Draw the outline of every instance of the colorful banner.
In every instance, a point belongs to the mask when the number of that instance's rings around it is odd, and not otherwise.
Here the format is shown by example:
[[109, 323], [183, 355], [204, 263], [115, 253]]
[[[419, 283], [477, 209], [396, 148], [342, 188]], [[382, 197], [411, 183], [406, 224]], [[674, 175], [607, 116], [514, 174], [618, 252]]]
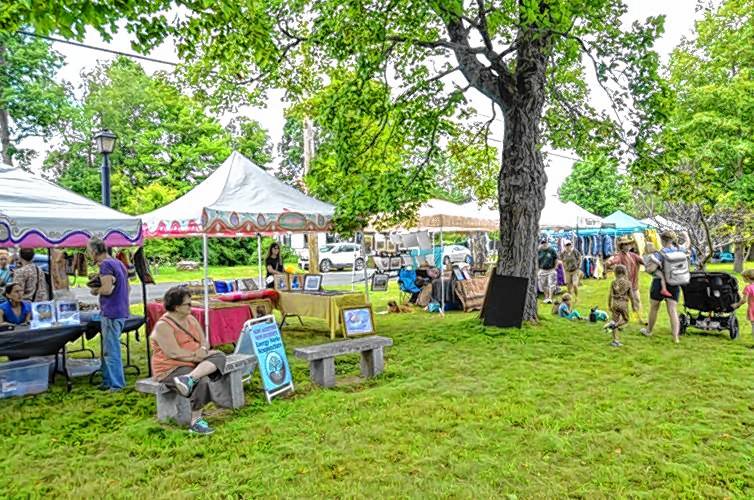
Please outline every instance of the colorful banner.
[[273, 316], [271, 315], [246, 321], [241, 335], [247, 335], [251, 339], [254, 352], [257, 358], [264, 388], [267, 394], [268, 400], [275, 395], [285, 392], [292, 386], [291, 372], [278, 326]]

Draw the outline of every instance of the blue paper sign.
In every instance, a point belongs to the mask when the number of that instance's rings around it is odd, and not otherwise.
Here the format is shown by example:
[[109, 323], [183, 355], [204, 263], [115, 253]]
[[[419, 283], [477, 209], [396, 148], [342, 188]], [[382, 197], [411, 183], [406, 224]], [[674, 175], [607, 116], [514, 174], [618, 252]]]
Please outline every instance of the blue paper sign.
[[293, 384], [289, 365], [278, 326], [272, 315], [252, 320], [246, 322], [242, 331], [242, 335], [248, 335], [252, 343], [253, 351], [257, 358], [264, 388], [269, 397], [275, 393], [279, 393]]

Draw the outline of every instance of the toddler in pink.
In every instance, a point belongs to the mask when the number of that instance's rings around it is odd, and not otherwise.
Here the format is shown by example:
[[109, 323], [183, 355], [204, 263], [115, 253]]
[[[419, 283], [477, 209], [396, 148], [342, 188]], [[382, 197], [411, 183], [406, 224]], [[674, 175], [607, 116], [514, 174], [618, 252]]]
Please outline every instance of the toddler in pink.
[[741, 301], [733, 306], [737, 308], [744, 304], [748, 304], [747, 318], [750, 322], [752, 327], [752, 333], [754, 336], [754, 269], [749, 269], [741, 273], [747, 284], [743, 291], [743, 296]]

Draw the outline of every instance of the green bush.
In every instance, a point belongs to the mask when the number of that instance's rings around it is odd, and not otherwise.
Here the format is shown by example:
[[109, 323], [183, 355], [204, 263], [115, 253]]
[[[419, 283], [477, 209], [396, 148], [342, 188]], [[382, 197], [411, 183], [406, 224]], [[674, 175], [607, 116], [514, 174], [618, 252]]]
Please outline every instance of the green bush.
[[[257, 253], [257, 238], [210, 238], [208, 246], [208, 264], [214, 266], [253, 265], [258, 264]], [[148, 240], [145, 244], [145, 251], [148, 258], [153, 259], [158, 259], [162, 262], [173, 264], [182, 260], [189, 260], [202, 262], [202, 239], [198, 237], [181, 239], [162, 239]], [[297, 262], [298, 257], [290, 247], [281, 244], [281, 250], [284, 262]], [[266, 258], [269, 247], [275, 240], [268, 237], [262, 237], [262, 261]]]

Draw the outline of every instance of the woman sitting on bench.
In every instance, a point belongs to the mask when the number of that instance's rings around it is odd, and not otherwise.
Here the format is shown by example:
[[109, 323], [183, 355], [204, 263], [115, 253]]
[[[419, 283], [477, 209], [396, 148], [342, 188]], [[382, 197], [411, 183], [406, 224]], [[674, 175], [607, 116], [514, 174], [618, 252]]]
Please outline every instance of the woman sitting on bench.
[[220, 379], [227, 360], [222, 352], [211, 350], [198, 321], [191, 314], [191, 295], [186, 287], [177, 286], [169, 289], [164, 296], [165, 313], [156, 324], [150, 338], [151, 345], [154, 352], [151, 361], [153, 378], [163, 383], [183, 396], [190, 399], [192, 412], [189, 432], [201, 434], [210, 434], [214, 432], [202, 417], [201, 409], [212, 400], [210, 392], [209, 379], [214, 380]]

